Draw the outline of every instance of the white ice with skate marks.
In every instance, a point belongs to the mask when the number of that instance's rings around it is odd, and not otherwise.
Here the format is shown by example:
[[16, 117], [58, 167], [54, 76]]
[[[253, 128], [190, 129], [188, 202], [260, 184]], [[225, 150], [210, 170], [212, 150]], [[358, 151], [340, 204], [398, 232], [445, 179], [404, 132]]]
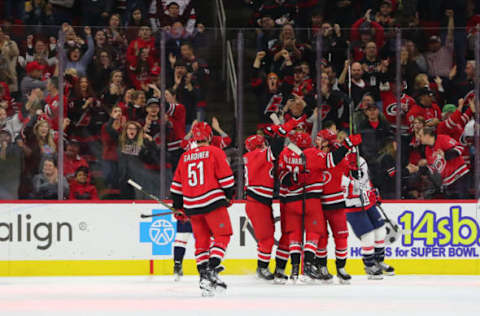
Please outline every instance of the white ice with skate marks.
[[338, 285], [338, 279], [331, 285], [312, 285], [298, 284], [276, 285], [257, 280], [252, 276], [223, 276], [229, 287], [225, 294], [202, 299], [198, 285], [198, 276], [186, 276], [179, 282], [174, 282], [172, 276], [146, 277], [72, 277], [0, 278], [0, 315], [66, 315], [70, 316], [83, 315], [93, 316], [98, 315], [231, 315], [320, 315], [375, 315], [389, 316], [394, 315], [478, 315], [480, 311], [480, 276], [401, 276], [387, 277], [383, 280], [367, 280], [365, 276], [354, 276], [350, 285]]

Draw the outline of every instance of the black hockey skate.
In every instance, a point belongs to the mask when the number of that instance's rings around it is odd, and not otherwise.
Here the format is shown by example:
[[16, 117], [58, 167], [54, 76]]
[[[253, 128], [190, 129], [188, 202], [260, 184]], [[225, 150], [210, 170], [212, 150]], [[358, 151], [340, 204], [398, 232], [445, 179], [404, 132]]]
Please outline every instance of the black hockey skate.
[[308, 283], [312, 283], [316, 281], [321, 279], [321, 277], [318, 273], [315, 267], [310, 262], [306, 262], [304, 265], [304, 269], [303, 273], [301, 277], [302, 282]]
[[213, 268], [215, 269], [209, 271], [209, 274], [210, 280], [214, 286], [215, 290], [219, 291], [223, 291], [227, 289], [227, 286], [225, 282], [219, 278], [217, 270], [217, 267]]
[[275, 279], [274, 274], [272, 274], [268, 268], [262, 268], [258, 267], [256, 271], [256, 275], [258, 279], [264, 280], [267, 281], [271, 281]]
[[180, 262], [175, 262], [174, 265], [174, 281], [176, 282], [180, 281], [180, 280], [183, 275], [183, 270], [182, 263]]
[[393, 267], [389, 265], [382, 261], [383, 262], [378, 262], [378, 266], [383, 272], [384, 275], [391, 276], [395, 275], [395, 271]]
[[298, 279], [299, 279], [299, 275], [300, 265], [298, 264], [292, 264], [292, 269], [290, 277], [290, 281], [291, 280], [294, 282], [292, 283], [297, 283]]
[[274, 275], [274, 283], [279, 284], [286, 284], [288, 280], [288, 276], [285, 274], [283, 269], [276, 269]]
[[209, 271], [205, 270], [205, 271], [200, 272], [200, 279], [199, 286], [202, 292], [202, 296], [205, 297], [209, 297], [214, 296], [215, 286], [215, 285], [211, 280]]
[[317, 274], [319, 275], [320, 279], [323, 283], [329, 284], [333, 283], [333, 275], [329, 273], [327, 266], [318, 265], [316, 266], [317, 270]]
[[369, 280], [382, 280], [383, 278], [383, 273], [381, 267], [378, 265], [372, 265], [370, 266], [365, 266], [365, 271]]
[[350, 281], [352, 277], [345, 271], [345, 268], [341, 267], [337, 267], [337, 276], [339, 280], [340, 284], [350, 284]]

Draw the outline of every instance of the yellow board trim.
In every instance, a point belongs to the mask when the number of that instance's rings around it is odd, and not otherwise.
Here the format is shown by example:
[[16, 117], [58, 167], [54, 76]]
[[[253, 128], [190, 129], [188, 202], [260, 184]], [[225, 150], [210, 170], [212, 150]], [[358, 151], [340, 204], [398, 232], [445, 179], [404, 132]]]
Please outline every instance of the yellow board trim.
[[[85, 276], [138, 275], [150, 275], [150, 260], [73, 260], [63, 261], [55, 260], [53, 261], [0, 261], [0, 276]], [[397, 274], [433, 274], [480, 275], [480, 259], [392, 259], [385, 261], [394, 266]], [[226, 259], [223, 264], [226, 268], [224, 274], [254, 274], [258, 260], [252, 259]], [[153, 275], [171, 275], [173, 270], [173, 261], [168, 259], [153, 261]], [[354, 275], [364, 274], [363, 264], [360, 259], [348, 259], [346, 268], [348, 272]], [[184, 262], [184, 274], [189, 275], [197, 274], [195, 260], [187, 258]], [[329, 259], [329, 271], [334, 275], [335, 269], [334, 259]], [[288, 264], [286, 273], [290, 272], [290, 264]], [[273, 259], [270, 267], [274, 266]]]

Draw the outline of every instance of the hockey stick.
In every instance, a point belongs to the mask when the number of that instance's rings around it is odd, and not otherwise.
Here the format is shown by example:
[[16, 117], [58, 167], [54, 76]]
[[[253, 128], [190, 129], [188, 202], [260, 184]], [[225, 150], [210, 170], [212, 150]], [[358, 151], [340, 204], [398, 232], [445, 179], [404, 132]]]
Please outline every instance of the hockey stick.
[[172, 214], [174, 214], [176, 213], [172, 211], [170, 212], [159, 213], [153, 214], [141, 214], [140, 217], [143, 218], [149, 218], [153, 217], [164, 216]]
[[378, 203], [376, 205], [381, 212], [385, 219], [390, 225], [395, 232], [397, 233], [399, 232], [399, 228], [398, 225], [394, 224], [393, 223], [390, 219], [386, 214], [382, 207], [381, 207], [380, 203], [376, 202]]
[[140, 215], [141, 218], [146, 218], [151, 217], [162, 216], [172, 214], [182, 214], [183, 216], [183, 212], [180, 211], [167, 204], [161, 200], [161, 199], [154, 195], [143, 190], [142, 186], [137, 183], [131, 179], [130, 179], [126, 182], [129, 184], [133, 187], [140, 192], [144, 193], [146, 195], [171, 211], [171, 212], [162, 213], [149, 215], [143, 214]]

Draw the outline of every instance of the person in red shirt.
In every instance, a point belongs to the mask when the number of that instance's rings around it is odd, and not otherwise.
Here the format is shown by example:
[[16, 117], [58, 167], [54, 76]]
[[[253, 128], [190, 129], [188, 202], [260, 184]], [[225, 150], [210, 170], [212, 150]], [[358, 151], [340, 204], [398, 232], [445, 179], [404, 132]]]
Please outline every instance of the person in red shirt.
[[63, 171], [64, 175], [69, 181], [73, 179], [75, 175], [76, 170], [81, 166], [89, 168], [87, 161], [79, 155], [80, 149], [80, 143], [72, 139], [66, 146], [64, 156], [64, 167]]
[[75, 178], [70, 184], [70, 189], [69, 200], [99, 200], [96, 187], [88, 182], [88, 175], [89, 171], [88, 167], [82, 166], [75, 170]]
[[234, 177], [224, 152], [217, 147], [210, 145], [211, 133], [211, 127], [206, 123], [197, 123], [194, 128], [192, 137], [196, 142], [196, 147], [182, 154], [179, 161], [170, 189], [174, 208], [178, 210], [183, 209], [191, 223], [195, 240], [195, 255], [200, 278], [200, 287], [203, 296], [213, 296], [215, 289], [226, 289], [227, 285], [217, 275], [232, 234], [232, 226], [227, 208], [230, 204], [234, 191]]
[[150, 27], [146, 25], [139, 27], [138, 33], [138, 37], [129, 44], [127, 51], [127, 63], [130, 65], [136, 64], [137, 56], [139, 56], [141, 48], [149, 48], [148, 54], [148, 58], [157, 58], [157, 52], [155, 46], [155, 40], [152, 36], [152, 32]]
[[427, 87], [426, 87], [417, 92], [417, 103], [412, 106], [407, 113], [407, 120], [411, 125], [416, 116], [423, 116], [428, 126], [435, 125], [435, 124], [432, 120], [442, 120], [442, 114], [441, 110], [437, 104], [433, 100], [433, 92]]
[[442, 184], [445, 191], [446, 198], [451, 199], [461, 199], [468, 198], [469, 181], [467, 175], [470, 171], [462, 156], [463, 148], [456, 140], [446, 135], [437, 135], [435, 129], [429, 127], [425, 127], [419, 132], [421, 144], [426, 145], [425, 152], [426, 162], [418, 163], [421, 167], [419, 171], [423, 174], [427, 172], [436, 173], [440, 174], [442, 179]]

